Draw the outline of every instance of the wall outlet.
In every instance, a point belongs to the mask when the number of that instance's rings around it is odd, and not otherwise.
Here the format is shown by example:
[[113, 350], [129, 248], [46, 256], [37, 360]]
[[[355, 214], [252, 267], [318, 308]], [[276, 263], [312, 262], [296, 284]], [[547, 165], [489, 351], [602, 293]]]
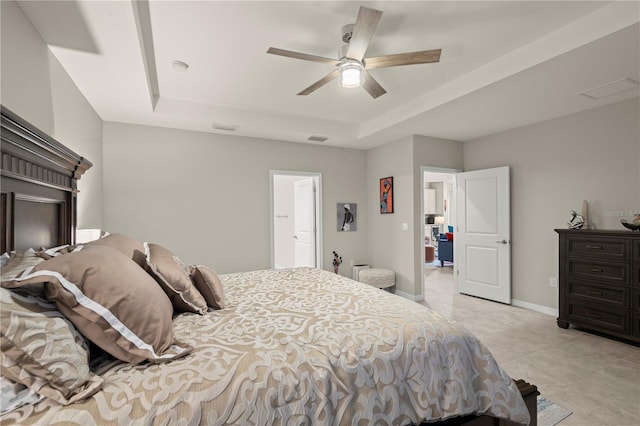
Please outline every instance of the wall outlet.
[[401, 230], [404, 231], [408, 231], [409, 227], [408, 228], [408, 223], [402, 223], [401, 226]]
[[559, 287], [558, 286], [558, 279], [554, 277], [550, 277], [549, 283], [550, 287], [555, 288]]

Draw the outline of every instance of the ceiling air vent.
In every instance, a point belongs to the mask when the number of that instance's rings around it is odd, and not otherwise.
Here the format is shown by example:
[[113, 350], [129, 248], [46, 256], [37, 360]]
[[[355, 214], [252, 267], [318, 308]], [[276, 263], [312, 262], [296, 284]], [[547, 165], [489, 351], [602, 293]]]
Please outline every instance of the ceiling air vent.
[[236, 131], [237, 127], [237, 126], [220, 125], [214, 123], [212, 126], [212, 128], [216, 130], [227, 131], [231, 132]]
[[639, 85], [638, 81], [628, 78], [622, 78], [584, 91], [578, 94], [594, 99], [599, 99], [632, 89], [637, 89]]
[[306, 140], [314, 142], [324, 142], [329, 139], [327, 138], [329, 137], [317, 136], [311, 136]]

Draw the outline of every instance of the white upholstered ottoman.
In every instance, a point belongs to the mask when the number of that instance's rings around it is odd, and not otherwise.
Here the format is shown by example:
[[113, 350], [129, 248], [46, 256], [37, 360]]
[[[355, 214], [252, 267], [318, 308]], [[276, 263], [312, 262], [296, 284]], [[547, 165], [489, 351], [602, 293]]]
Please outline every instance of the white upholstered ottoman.
[[377, 268], [371, 268], [369, 269], [364, 269], [359, 271], [359, 281], [381, 289], [391, 287], [395, 285], [395, 272], [391, 270], [387, 269]]

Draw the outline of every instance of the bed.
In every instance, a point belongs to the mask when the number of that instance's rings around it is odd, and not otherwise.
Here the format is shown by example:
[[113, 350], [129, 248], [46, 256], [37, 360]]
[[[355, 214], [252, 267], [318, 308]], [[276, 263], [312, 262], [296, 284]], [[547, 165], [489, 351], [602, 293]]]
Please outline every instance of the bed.
[[[75, 340], [85, 348], [90, 369], [84, 373], [88, 380], [61, 401], [56, 393], [3, 414], [0, 423], [5, 424], [393, 424], [536, 424], [536, 387], [522, 380], [513, 381], [498, 365], [484, 345], [462, 327], [426, 307], [329, 272], [310, 268], [296, 268], [215, 275], [220, 293], [224, 290], [224, 304], [213, 306], [205, 295], [208, 307], [170, 316], [170, 329], [162, 334], [174, 336], [156, 359], [126, 352], [127, 362], [108, 353], [109, 344], [93, 343], [96, 330], [75, 321], [70, 307], [54, 299], [59, 311], [51, 315], [68, 323]], [[75, 244], [77, 181], [92, 164], [2, 107], [2, 253], [31, 248], [64, 247]], [[111, 255], [111, 249], [93, 247], [41, 262], [10, 282], [23, 284], [44, 275], [55, 281], [42, 265], [66, 264], [74, 255], [108, 270], [110, 263], [99, 256]], [[145, 259], [126, 258], [135, 274], [158, 272], [150, 262], [154, 254], [167, 249], [144, 243]], [[25, 295], [16, 287], [1, 290], [18, 301]], [[156, 311], [172, 310], [164, 299], [155, 303]], [[206, 267], [194, 265], [188, 268], [192, 275]], [[139, 268], [146, 260], [151, 269]], [[176, 300], [166, 297], [176, 310]]]

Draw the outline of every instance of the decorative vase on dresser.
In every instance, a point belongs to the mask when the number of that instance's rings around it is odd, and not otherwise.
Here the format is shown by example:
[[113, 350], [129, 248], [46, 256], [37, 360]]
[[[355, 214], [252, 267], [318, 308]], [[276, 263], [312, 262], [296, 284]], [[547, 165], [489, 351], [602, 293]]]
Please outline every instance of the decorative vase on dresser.
[[629, 231], [585, 230], [555, 229], [559, 236], [559, 316], [557, 321], [558, 327], [567, 328], [570, 324], [640, 343], [640, 233]]

